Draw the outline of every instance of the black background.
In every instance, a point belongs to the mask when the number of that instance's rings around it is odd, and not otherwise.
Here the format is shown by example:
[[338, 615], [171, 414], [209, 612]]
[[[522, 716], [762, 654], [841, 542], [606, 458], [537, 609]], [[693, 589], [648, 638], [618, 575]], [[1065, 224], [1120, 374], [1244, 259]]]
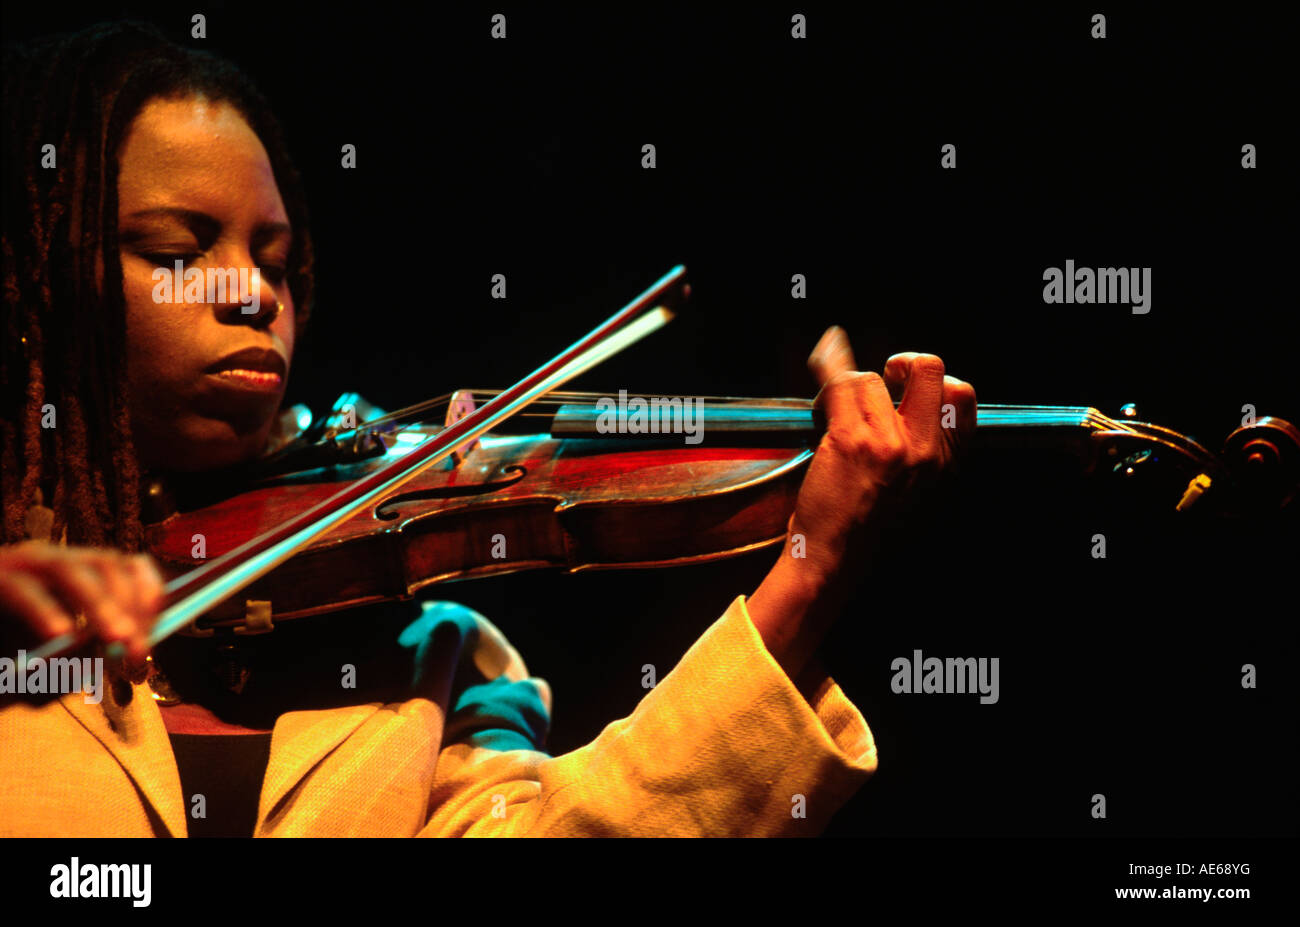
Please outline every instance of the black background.
[[[1112, 415], [1124, 403], [1217, 449], [1250, 402], [1262, 413], [1300, 421], [1295, 375], [1295, 152], [1282, 141], [1294, 119], [1293, 32], [1260, 10], [1107, 10], [1107, 39], [1090, 39], [1092, 7], [1053, 5], [1050, 10], [749, 5], [715, 12], [668, 5], [291, 8], [207, 2], [207, 47], [246, 67], [276, 107], [307, 185], [318, 257], [317, 311], [295, 361], [290, 399], [320, 407], [351, 388], [389, 409], [461, 386], [504, 387], [575, 339], [679, 262], [691, 271], [691, 312], [574, 385], [644, 395], [813, 395], [803, 359], [827, 324], [845, 325], [864, 369], [902, 349], [935, 352], [987, 402], [1093, 405]], [[824, 648], [824, 658], [877, 737], [881, 769], [831, 824], [830, 835], [1241, 836], [1295, 834], [1295, 516], [1249, 525], [1181, 518], [1034, 454], [977, 458], [935, 513], [919, 513], [868, 575]], [[573, 576], [537, 573], [439, 588], [491, 617], [556, 693], [552, 754], [578, 748], [638, 703], [643, 663], [665, 672], [738, 593], [751, 593], [775, 557], [769, 552], [702, 567]], [[892, 694], [890, 662], [919, 648], [930, 656], [999, 656], [1001, 700]], [[1044, 305], [1042, 271], [1070, 259], [1080, 266], [1152, 267], [1151, 313], [1134, 316], [1127, 306]], [[189, 45], [189, 7], [44, 4], [5, 8], [8, 40], [133, 15]], [[490, 13], [508, 15], [508, 40], [489, 39]], [[788, 37], [794, 10], [809, 16], [807, 41]], [[490, 299], [491, 274], [507, 274], [508, 300]], [[939, 147], [957, 145], [957, 171], [939, 169]], [[808, 299], [790, 299], [791, 274], [807, 275]], [[1259, 169], [1240, 168], [1242, 144], [1257, 145]], [[657, 145], [657, 169], [641, 169], [641, 144]], [[1258, 666], [1259, 688], [1240, 688], [1245, 662]], [[1092, 820], [1090, 797], [1106, 794], [1108, 819]], [[342, 144], [357, 145], [357, 169], [340, 168]], [[1107, 534], [1108, 559], [1090, 557], [1095, 532]]]

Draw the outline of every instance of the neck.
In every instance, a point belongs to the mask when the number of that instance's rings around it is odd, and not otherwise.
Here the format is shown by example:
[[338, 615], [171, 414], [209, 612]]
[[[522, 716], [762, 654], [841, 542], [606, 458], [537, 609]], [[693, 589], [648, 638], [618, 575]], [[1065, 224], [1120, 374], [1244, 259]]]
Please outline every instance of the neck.
[[269, 733], [271, 729], [251, 728], [223, 721], [209, 709], [194, 703], [183, 702], [175, 705], [165, 706], [159, 705], [165, 728], [169, 733], [203, 735], [235, 735]]

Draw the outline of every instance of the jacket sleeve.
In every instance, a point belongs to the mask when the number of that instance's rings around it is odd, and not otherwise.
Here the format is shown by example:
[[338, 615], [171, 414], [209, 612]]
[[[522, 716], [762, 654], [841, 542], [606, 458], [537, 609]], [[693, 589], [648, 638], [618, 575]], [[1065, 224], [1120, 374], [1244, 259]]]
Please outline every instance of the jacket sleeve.
[[690, 648], [674, 669], [649, 691], [630, 716], [609, 724], [591, 744], [554, 758], [537, 748], [537, 715], [526, 707], [541, 701], [549, 718], [550, 694], [543, 681], [528, 679], [520, 661], [497, 684], [493, 700], [462, 694], [449, 720], [432, 788], [430, 817], [420, 836], [815, 836], [877, 768], [876, 747], [866, 720], [833, 681], [815, 665], [795, 685], [767, 651], [740, 596]]

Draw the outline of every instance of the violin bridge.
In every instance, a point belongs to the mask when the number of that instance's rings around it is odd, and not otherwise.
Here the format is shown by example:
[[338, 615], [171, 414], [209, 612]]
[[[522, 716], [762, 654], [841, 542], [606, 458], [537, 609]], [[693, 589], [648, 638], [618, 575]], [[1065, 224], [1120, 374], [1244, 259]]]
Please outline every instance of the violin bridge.
[[[450, 426], [475, 410], [475, 404], [472, 391], [467, 390], [458, 390], [453, 393], [448, 405], [446, 416], [444, 422], [444, 427]], [[475, 439], [459, 446], [452, 451], [451, 457], [454, 467], [459, 467], [466, 456], [478, 447], [478, 440]]]

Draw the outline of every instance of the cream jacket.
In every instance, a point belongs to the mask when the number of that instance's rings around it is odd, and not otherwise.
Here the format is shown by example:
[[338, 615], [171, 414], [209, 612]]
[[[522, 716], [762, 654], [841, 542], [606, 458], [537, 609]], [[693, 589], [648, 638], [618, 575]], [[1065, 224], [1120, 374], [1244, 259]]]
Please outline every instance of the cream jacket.
[[[439, 601], [423, 606], [426, 623], [455, 623], [460, 647], [439, 648], [438, 665], [421, 679], [421, 698], [282, 714], [275, 723], [255, 828], [257, 836], [814, 836], [878, 766], [874, 738], [862, 715], [830, 677], [812, 666], [797, 688], [766, 650], [741, 596], [695, 643], [627, 717], [610, 723], [591, 744], [555, 758], [541, 751], [552, 704], [546, 682], [529, 676], [522, 659], [493, 624], [465, 607]], [[143, 684], [120, 703], [106, 685], [102, 702], [92, 705], [78, 692], [37, 707], [10, 702], [0, 709], [0, 836], [187, 836], [187, 803], [160, 710]]]

